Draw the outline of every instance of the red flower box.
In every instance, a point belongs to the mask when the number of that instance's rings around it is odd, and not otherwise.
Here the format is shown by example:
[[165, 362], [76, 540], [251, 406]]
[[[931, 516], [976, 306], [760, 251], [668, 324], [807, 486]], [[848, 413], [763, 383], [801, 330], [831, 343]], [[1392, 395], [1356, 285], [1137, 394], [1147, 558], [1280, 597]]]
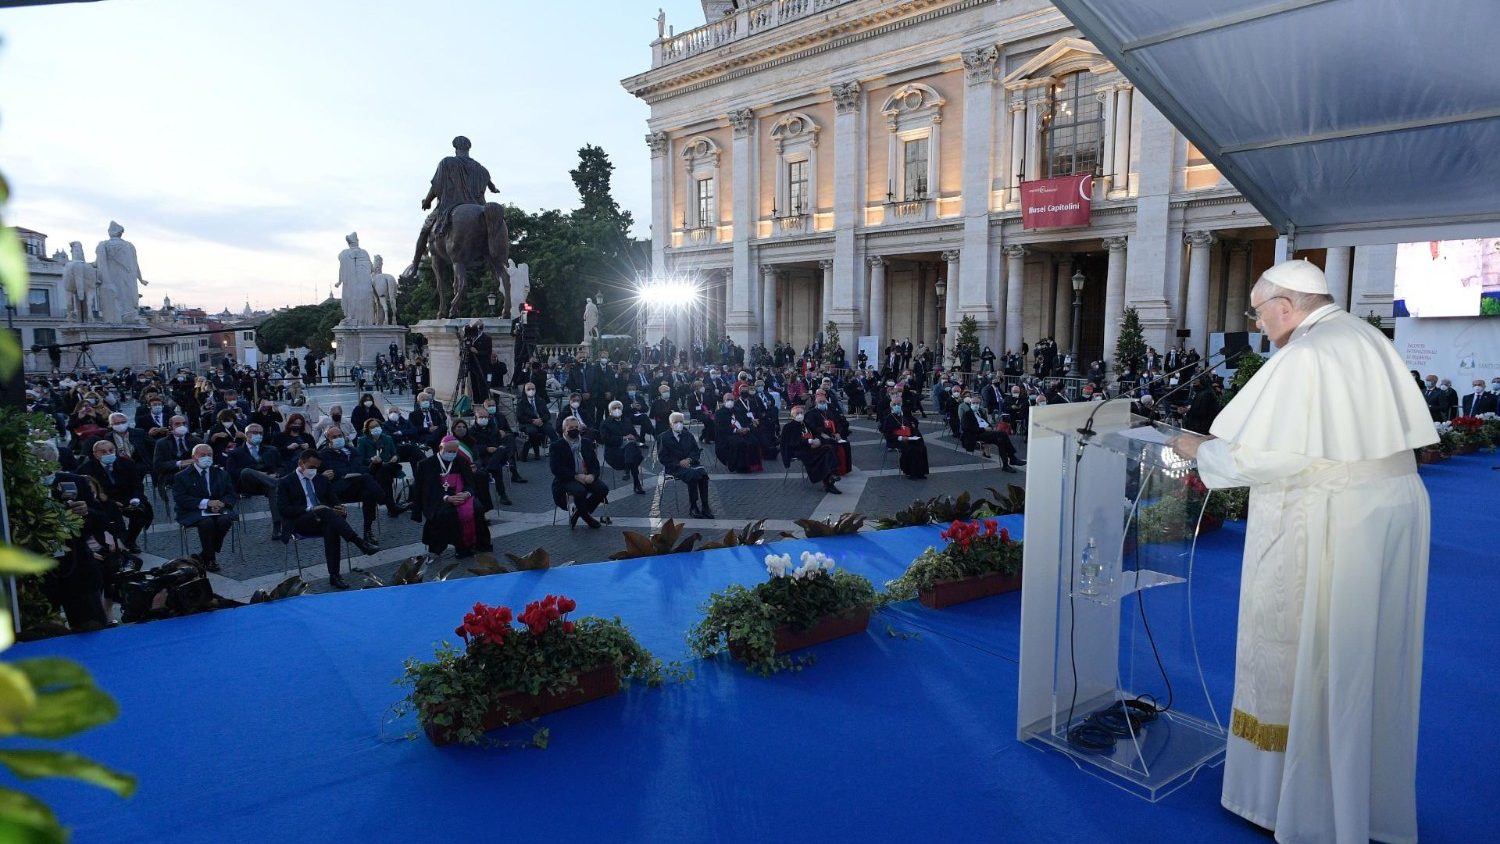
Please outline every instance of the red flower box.
[[931, 589], [919, 590], [919, 600], [925, 606], [936, 609], [1018, 590], [1022, 584], [1022, 574], [993, 573], [934, 583]]
[[[605, 664], [577, 674], [577, 685], [558, 693], [543, 691], [536, 695], [514, 691], [506, 691], [497, 695], [491, 708], [482, 719], [482, 730], [486, 732], [538, 717], [552, 712], [597, 700], [617, 693], [621, 687], [618, 672], [614, 664]], [[429, 722], [424, 731], [434, 745], [443, 746], [457, 741], [458, 726], [443, 727]]]
[[1441, 449], [1435, 448], [1422, 448], [1419, 453], [1419, 459], [1421, 464], [1432, 464], [1440, 462], [1446, 458]]
[[[863, 632], [867, 629], [872, 607], [864, 606], [840, 614], [825, 616], [809, 628], [800, 630], [784, 624], [774, 630], [775, 654], [781, 654], [819, 644], [839, 638]], [[747, 660], [743, 646], [732, 639], [728, 644], [731, 655], [742, 662]]]

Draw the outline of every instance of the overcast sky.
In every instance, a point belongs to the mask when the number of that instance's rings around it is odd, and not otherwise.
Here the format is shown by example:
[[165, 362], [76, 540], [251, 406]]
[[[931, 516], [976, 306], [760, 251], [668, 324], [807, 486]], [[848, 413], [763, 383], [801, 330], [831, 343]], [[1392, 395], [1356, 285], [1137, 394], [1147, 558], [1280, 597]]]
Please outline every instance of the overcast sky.
[[6, 221], [47, 233], [49, 253], [82, 240], [89, 260], [113, 218], [138, 248], [144, 276], [143, 302], [159, 307], [163, 295], [210, 312], [321, 301], [337, 274], [337, 257], [350, 230], [396, 274], [407, 264], [424, 215], [419, 206], [436, 164], [459, 133], [473, 140], [473, 156], [489, 168], [503, 201], [527, 209], [575, 207], [577, 199], [567, 173], [584, 143], [602, 145], [616, 165], [614, 195], [635, 217], [638, 236], [649, 236], [649, 155], [643, 139], [648, 108], [618, 85], [621, 78], [648, 69], [658, 6], [678, 32], [703, 23], [698, 0], [429, 0], [108, 0], [102, 2], [0, 10], [0, 165], [13, 190]]

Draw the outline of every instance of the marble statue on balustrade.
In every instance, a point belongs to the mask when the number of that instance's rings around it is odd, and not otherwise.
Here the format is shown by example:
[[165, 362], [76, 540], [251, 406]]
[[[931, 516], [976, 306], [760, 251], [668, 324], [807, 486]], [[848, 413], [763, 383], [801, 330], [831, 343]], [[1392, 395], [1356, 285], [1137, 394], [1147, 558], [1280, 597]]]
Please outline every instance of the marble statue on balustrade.
[[75, 240], [70, 243], [71, 259], [63, 266], [62, 283], [65, 299], [65, 312], [68, 320], [78, 322], [95, 322], [100, 319], [97, 298], [98, 294], [99, 274], [95, 267], [86, 261], [82, 243]]
[[383, 272], [383, 256], [377, 255], [373, 258], [372, 279], [372, 287], [374, 298], [373, 314], [376, 325], [396, 325], [396, 307], [397, 281], [394, 276]]
[[122, 238], [124, 230], [119, 223], [112, 221], [108, 229], [109, 239], [97, 244], [94, 262], [98, 277], [97, 309], [102, 321], [108, 323], [137, 323], [141, 321], [139, 313], [139, 289], [137, 284], [148, 285], [141, 272], [135, 246]]
[[587, 298], [584, 313], [584, 331], [581, 343], [587, 345], [598, 337], [599, 310], [593, 298]]
[[511, 281], [511, 292], [514, 298], [514, 307], [511, 312], [513, 316], [520, 316], [521, 312], [520, 306], [528, 301], [530, 287], [529, 274], [529, 265], [525, 263], [518, 265], [512, 260], [507, 260], [507, 266]]
[[344, 318], [339, 324], [348, 327], [375, 325], [375, 296], [373, 280], [373, 267], [369, 253], [360, 247], [357, 232], [346, 236], [347, 248], [339, 254], [339, 277], [334, 286], [341, 288], [341, 304]]

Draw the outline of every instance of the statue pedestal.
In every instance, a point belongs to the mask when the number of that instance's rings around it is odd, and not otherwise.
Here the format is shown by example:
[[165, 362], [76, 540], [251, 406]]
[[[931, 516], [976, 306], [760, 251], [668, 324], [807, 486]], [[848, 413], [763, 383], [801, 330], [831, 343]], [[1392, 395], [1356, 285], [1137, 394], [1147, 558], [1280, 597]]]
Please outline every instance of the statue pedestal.
[[[122, 340], [129, 338], [128, 342], [115, 342], [90, 346], [90, 355], [95, 366], [101, 370], [106, 368], [117, 370], [128, 367], [135, 371], [145, 370], [152, 365], [147, 339], [151, 329], [143, 324], [119, 324], [89, 323], [63, 327], [59, 332], [59, 341], [65, 343], [85, 342], [96, 343], [106, 340]], [[78, 347], [62, 349], [61, 370], [66, 372], [77, 368], [80, 372], [87, 371], [87, 361], [75, 368], [75, 360], [79, 358]], [[197, 360], [188, 363], [197, 368]], [[46, 359], [44, 351], [40, 358]]]
[[[462, 371], [460, 335], [472, 318], [426, 320], [418, 323], [411, 329], [425, 338], [431, 386], [435, 391], [437, 399], [450, 407], [455, 399], [455, 387]], [[508, 379], [514, 372], [515, 338], [509, 333], [511, 321], [497, 317], [485, 317], [483, 321], [486, 334], [490, 337], [496, 358], [507, 365]], [[477, 403], [483, 401], [483, 396], [474, 397]]]
[[333, 330], [334, 338], [337, 343], [337, 357], [340, 367], [346, 369], [359, 364], [367, 369], [373, 368], [377, 354], [389, 356], [389, 347], [393, 342], [404, 352], [407, 327], [399, 325], [360, 326], [336, 326]]

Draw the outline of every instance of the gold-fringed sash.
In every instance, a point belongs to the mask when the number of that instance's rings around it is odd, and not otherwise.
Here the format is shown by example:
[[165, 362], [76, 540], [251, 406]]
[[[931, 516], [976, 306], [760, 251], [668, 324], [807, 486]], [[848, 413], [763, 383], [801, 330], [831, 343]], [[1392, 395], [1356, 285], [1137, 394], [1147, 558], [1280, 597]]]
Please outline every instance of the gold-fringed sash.
[[1244, 739], [1256, 746], [1259, 750], [1273, 752], [1286, 752], [1289, 725], [1263, 723], [1253, 716], [1236, 708], [1232, 710], [1231, 734]]

